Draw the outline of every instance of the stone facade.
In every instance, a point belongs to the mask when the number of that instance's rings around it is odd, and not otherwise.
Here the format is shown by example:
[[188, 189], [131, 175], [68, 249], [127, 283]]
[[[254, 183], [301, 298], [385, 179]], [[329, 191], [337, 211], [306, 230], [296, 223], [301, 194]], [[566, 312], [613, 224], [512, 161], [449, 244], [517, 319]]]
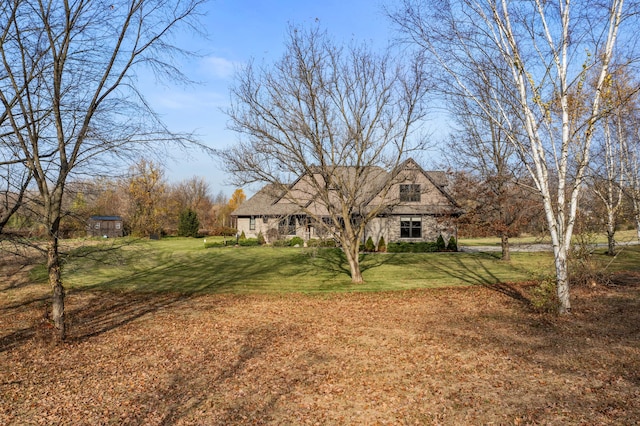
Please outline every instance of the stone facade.
[[[401, 241], [435, 241], [441, 234], [446, 242], [452, 235], [457, 238], [455, 220], [462, 211], [446, 190], [446, 180], [443, 172], [425, 172], [412, 160], [407, 160], [395, 172], [387, 173], [378, 168], [374, 170], [372, 182], [365, 185], [371, 187], [362, 189], [363, 194], [372, 194], [358, 206], [369, 211], [381, 212], [367, 224], [364, 237], [364, 242], [370, 236], [376, 244], [382, 236], [387, 243]], [[331, 238], [321, 226], [313, 226], [314, 221], [330, 220], [327, 207], [318, 202], [310, 182], [320, 177], [302, 176], [290, 187], [282, 187], [278, 190], [271, 186], [267, 186], [246, 201], [231, 215], [236, 218], [237, 232], [243, 232], [247, 238], [256, 238], [260, 232], [268, 243], [278, 239], [287, 239], [297, 236], [305, 240], [323, 238]], [[339, 170], [343, 177], [349, 174], [347, 168]], [[334, 205], [340, 200], [336, 197], [331, 201]]]

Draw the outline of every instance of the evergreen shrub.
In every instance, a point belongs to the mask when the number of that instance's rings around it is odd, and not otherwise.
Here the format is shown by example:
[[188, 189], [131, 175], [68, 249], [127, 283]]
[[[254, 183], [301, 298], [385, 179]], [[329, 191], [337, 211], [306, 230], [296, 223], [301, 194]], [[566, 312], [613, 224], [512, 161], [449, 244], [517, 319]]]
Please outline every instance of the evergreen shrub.
[[384, 237], [381, 237], [378, 243], [377, 251], [380, 252], [386, 252], [387, 250], [387, 246], [385, 242]]
[[178, 236], [185, 237], [197, 237], [199, 228], [199, 221], [196, 212], [190, 209], [188, 209], [180, 213], [179, 218], [178, 232]]
[[451, 236], [449, 240], [447, 245], [446, 250], [451, 251], [457, 252], [458, 250], [457, 246], [457, 242], [454, 236]]
[[364, 250], [364, 251], [369, 252], [375, 252], [375, 246], [374, 244], [371, 236], [369, 236], [365, 243]]
[[289, 240], [289, 244], [291, 247], [295, 247], [297, 245], [301, 247], [304, 245], [304, 241], [301, 237], [295, 236]]

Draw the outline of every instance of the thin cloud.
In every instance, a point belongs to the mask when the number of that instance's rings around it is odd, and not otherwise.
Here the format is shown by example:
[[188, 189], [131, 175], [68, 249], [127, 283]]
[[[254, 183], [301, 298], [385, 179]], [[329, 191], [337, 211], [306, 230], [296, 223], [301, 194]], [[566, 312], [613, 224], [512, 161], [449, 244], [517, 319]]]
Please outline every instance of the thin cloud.
[[237, 64], [227, 59], [220, 57], [211, 56], [206, 58], [202, 62], [203, 66], [208, 74], [216, 78], [223, 79], [227, 79], [233, 76], [235, 69]]

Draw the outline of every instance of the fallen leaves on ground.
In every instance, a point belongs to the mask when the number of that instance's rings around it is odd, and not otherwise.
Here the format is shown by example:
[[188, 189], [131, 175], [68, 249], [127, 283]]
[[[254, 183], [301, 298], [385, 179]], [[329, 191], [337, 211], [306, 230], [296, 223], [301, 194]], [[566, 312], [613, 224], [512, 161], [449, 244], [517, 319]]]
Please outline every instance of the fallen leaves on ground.
[[573, 289], [573, 314], [562, 317], [537, 313], [527, 304], [527, 286], [509, 285], [401, 292], [324, 295], [218, 295], [196, 296], [94, 292], [79, 292], [68, 295], [69, 340], [62, 344], [54, 343], [43, 315], [47, 300], [28, 292], [23, 300], [0, 301], [0, 424], [224, 425], [231, 424], [635, 424], [640, 418], [640, 289], [636, 275], [615, 286]]

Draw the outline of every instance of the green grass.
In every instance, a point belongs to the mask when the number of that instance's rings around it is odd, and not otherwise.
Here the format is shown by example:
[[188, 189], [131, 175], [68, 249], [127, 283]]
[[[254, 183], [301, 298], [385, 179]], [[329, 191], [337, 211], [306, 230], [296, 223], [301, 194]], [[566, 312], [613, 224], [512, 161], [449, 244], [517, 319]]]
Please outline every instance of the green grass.
[[[343, 253], [337, 249], [250, 247], [205, 248], [203, 239], [167, 238], [159, 241], [124, 241], [114, 249], [112, 240], [99, 246], [84, 246], [75, 250], [62, 270], [66, 288], [78, 290], [101, 290], [153, 292], [214, 293], [279, 293], [300, 292], [307, 293], [404, 290], [450, 286], [479, 285], [533, 280], [553, 273], [552, 253], [512, 253], [511, 263], [499, 260], [499, 253], [374, 253], [360, 256], [365, 284], [355, 285], [350, 282], [349, 268]], [[603, 250], [596, 251], [594, 261], [611, 271], [640, 269], [640, 246], [623, 247], [616, 259], [605, 255]], [[44, 266], [35, 270], [33, 277], [41, 281], [47, 280]]]
[[612, 257], [605, 254], [605, 249], [600, 249], [595, 252], [593, 258], [594, 262], [602, 266], [602, 269], [605, 269], [611, 272], [624, 271], [636, 271], [640, 270], [640, 245], [634, 245], [632, 246], [618, 247], [618, 252], [616, 256]]
[[510, 263], [499, 261], [497, 254], [475, 253], [431, 253], [367, 254], [362, 256], [361, 263], [365, 284], [355, 285], [350, 282], [349, 268], [343, 253], [336, 249], [320, 249], [253, 247], [204, 248], [204, 239], [169, 238], [158, 241], [137, 241], [114, 250], [103, 251], [88, 247], [75, 250], [80, 257], [71, 256], [64, 268], [64, 280], [66, 288], [152, 292], [220, 293], [274, 293], [301, 292], [305, 293], [400, 290], [433, 287], [486, 284], [529, 280], [551, 271], [552, 259], [549, 253], [514, 253]]
[[[488, 237], [486, 238], [460, 238], [458, 243], [462, 246], [501, 246], [500, 238], [496, 237]], [[510, 245], [543, 244], [550, 244], [551, 241], [549, 236], [546, 234], [543, 236], [528, 236], [509, 238]], [[615, 238], [617, 242], [626, 242], [635, 241], [638, 239], [636, 230], [626, 230], [622, 231], [616, 231]], [[602, 244], [607, 243], [607, 238], [605, 234], [595, 234], [593, 243]], [[574, 240], [576, 237], [574, 234]]]
[[[501, 241], [499, 237], [485, 237], [483, 238], [461, 238], [457, 241], [460, 246], [501, 246]], [[534, 236], [514, 237], [509, 239], [510, 245], [535, 244], [546, 244], [550, 243], [550, 238], [546, 235], [542, 236]]]

